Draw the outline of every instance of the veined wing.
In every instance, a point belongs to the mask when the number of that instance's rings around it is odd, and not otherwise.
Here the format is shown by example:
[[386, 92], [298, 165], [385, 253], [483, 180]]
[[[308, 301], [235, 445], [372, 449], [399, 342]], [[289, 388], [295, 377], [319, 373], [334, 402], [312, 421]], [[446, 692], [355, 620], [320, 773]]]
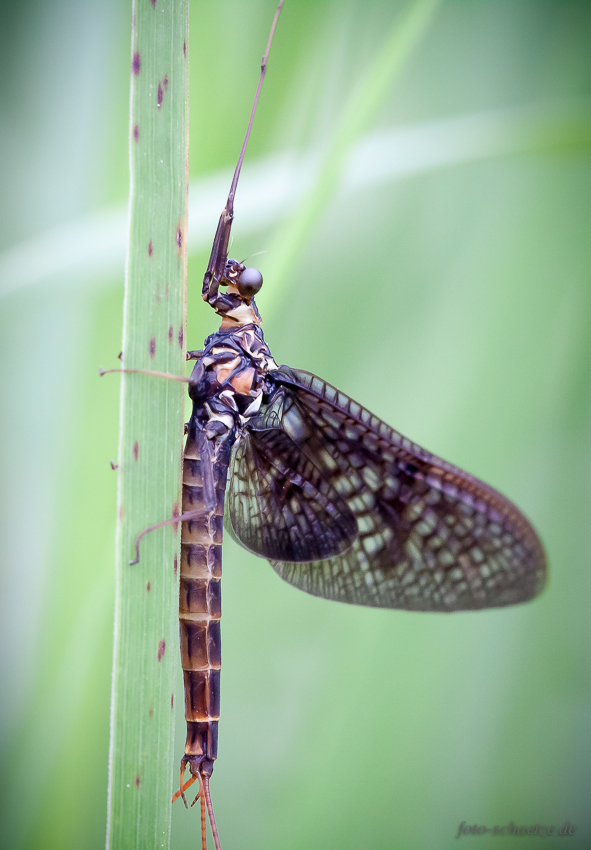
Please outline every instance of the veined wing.
[[[245, 448], [236, 452], [229, 491], [230, 503], [246, 502], [242, 512], [259, 515], [260, 533], [272, 538], [279, 520], [257, 491], [258, 483], [242, 460], [250, 445], [259, 445], [271, 432], [287, 434], [290, 454], [284, 454], [277, 440], [275, 462], [262, 450], [277, 479], [275, 487], [304, 473], [305, 461], [322, 481], [326, 496], [336, 493], [341, 516], [347, 516], [346, 549], [318, 556], [305, 543], [300, 546], [297, 558], [270, 555], [252, 543], [244, 524], [235, 521], [236, 511], [229, 513], [234, 537], [251, 550], [268, 558], [279, 575], [291, 584], [314, 595], [355, 604], [412, 610], [451, 611], [503, 606], [529, 600], [543, 589], [547, 569], [544, 552], [535, 530], [519, 510], [500, 493], [474, 477], [416, 445], [330, 385], [309, 373], [283, 366], [269, 374], [272, 390], [260, 415], [248, 423]], [[357, 532], [352, 534], [347, 512], [342, 507], [343, 502], [354, 519]], [[290, 505], [291, 515], [298, 516], [297, 492]]]
[[241, 436], [235, 447], [230, 465], [230, 481], [226, 503], [226, 524], [232, 536], [247, 549], [272, 561], [278, 559], [294, 562], [308, 562], [346, 552], [357, 538], [357, 522], [345, 499], [334, 490], [322, 472], [281, 427], [273, 428], [263, 421], [261, 430], [254, 427]]

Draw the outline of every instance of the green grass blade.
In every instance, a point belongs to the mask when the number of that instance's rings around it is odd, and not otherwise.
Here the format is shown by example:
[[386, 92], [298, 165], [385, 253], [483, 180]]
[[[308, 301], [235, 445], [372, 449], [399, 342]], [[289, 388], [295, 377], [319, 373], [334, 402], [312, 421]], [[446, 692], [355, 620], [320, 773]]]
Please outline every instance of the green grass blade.
[[[146, 536], [141, 543], [141, 563], [130, 566], [136, 537], [145, 527], [171, 517], [180, 500], [180, 466], [184, 399], [183, 384], [138, 374], [122, 375], [120, 428], [116, 608], [111, 727], [107, 845], [111, 850], [169, 847], [172, 785], [174, 684], [178, 665], [178, 584], [177, 571], [178, 527], [168, 526]], [[188, 0], [161, 0], [157, 3], [133, 3], [130, 144], [130, 228], [125, 295], [122, 362], [126, 368], [159, 370], [179, 375], [184, 373], [188, 170]]]

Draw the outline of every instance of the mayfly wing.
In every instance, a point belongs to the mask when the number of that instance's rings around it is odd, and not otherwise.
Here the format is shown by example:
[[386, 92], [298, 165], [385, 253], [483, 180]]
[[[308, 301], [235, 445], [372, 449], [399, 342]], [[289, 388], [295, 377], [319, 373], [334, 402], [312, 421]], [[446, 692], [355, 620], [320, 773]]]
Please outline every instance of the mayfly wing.
[[[543, 589], [546, 573], [545, 555], [538, 536], [527, 519], [507, 498], [480, 480], [414, 444], [338, 390], [308, 372], [282, 367], [268, 374], [267, 402], [258, 417], [250, 422], [234, 453], [227, 499], [227, 522], [231, 522], [233, 536], [249, 549], [266, 558], [284, 580], [313, 595], [354, 604], [421, 611], [457, 611], [509, 605], [530, 600]], [[326, 493], [336, 493], [336, 505], [346, 504], [355, 521], [355, 534], [348, 533], [351, 545], [344, 551], [319, 556], [311, 535], [302, 540], [295, 558], [286, 546], [281, 556], [275, 554], [285, 536], [284, 526], [291, 522], [295, 536], [301, 516], [306, 514], [306, 481], [301, 479], [304, 467], [323, 481]], [[281, 452], [281, 441], [274, 440], [279, 453], [271, 458], [264, 443], [283, 430], [291, 451]], [[255, 517], [256, 535], [249, 530], [248, 517]], [[263, 543], [275, 539], [273, 552]], [[261, 494], [261, 475], [266, 482]], [[298, 488], [290, 483], [299, 477]]]
[[321, 469], [301, 449], [281, 427], [267, 428], [265, 419], [260, 418], [261, 429], [251, 426], [237, 444], [232, 463], [232, 482], [229, 489], [226, 510], [226, 526], [242, 545], [251, 551], [270, 560], [282, 559], [296, 562], [327, 558], [348, 551], [357, 536], [357, 522], [345, 499], [334, 489]]

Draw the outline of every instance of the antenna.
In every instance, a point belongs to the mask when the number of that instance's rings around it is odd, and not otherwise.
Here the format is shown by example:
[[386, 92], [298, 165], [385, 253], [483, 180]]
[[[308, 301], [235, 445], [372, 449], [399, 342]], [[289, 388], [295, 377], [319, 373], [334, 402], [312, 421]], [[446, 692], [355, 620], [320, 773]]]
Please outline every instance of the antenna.
[[219, 220], [208, 265], [203, 282], [202, 295], [203, 299], [209, 302], [217, 296], [220, 281], [223, 274], [227, 257], [230, 234], [233, 218], [233, 206], [235, 194], [260, 94], [267, 67], [267, 62], [277, 23], [283, 4], [284, 0], [280, 0], [275, 13], [270, 32], [265, 52], [261, 61], [261, 71], [246, 132], [226, 203]]

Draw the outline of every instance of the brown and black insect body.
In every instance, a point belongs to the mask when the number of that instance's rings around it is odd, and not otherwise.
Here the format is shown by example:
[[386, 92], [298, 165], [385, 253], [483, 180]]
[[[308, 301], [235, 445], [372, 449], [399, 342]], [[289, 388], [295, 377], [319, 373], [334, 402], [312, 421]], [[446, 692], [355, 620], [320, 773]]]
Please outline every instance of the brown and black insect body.
[[[207, 338], [203, 350], [187, 354], [196, 361], [188, 385], [193, 405], [184, 453], [182, 514], [153, 527], [181, 521], [180, 630], [187, 736], [181, 767], [181, 783], [174, 799], [198, 781], [202, 820], [202, 842], [205, 849], [205, 807], [208, 811], [217, 850], [220, 846], [209, 794], [209, 781], [216, 757], [220, 703], [220, 591], [223, 524], [243, 547], [268, 560], [283, 579], [311, 594], [347, 603], [404, 610], [446, 612], [504, 606], [529, 601], [543, 589], [547, 563], [541, 543], [531, 524], [507, 498], [481, 481], [411, 442], [338, 390], [310, 373], [276, 364], [264, 340], [254, 297], [263, 283], [260, 273], [227, 256], [237, 183], [281, 3], [273, 23], [248, 128], [227, 201], [219, 221], [203, 285], [203, 298], [221, 317], [221, 329]], [[187, 766], [191, 777], [183, 781]]]
[[[202, 297], [222, 318], [220, 330], [207, 338], [202, 351], [188, 353], [188, 358], [197, 360], [189, 380], [189, 394], [194, 407], [188, 426], [183, 465], [181, 556], [179, 615], [181, 659], [184, 681], [187, 733], [184, 756], [181, 761], [180, 787], [173, 799], [181, 796], [187, 806], [184, 790], [198, 780], [201, 803], [202, 841], [205, 849], [205, 804], [208, 811], [216, 848], [220, 847], [209, 791], [209, 781], [217, 754], [220, 688], [221, 646], [220, 642], [222, 542], [225, 490], [232, 448], [248, 420], [257, 414], [261, 406], [268, 370], [277, 368], [264, 341], [260, 328], [261, 320], [253, 297], [262, 287], [262, 274], [227, 256], [233, 216], [234, 197], [266, 69], [266, 64], [282, 2], [277, 8], [262, 63], [259, 81], [246, 134], [225, 207], [221, 214], [203, 284]], [[184, 774], [188, 766], [192, 778], [184, 785]]]
[[[264, 341], [254, 299], [242, 292], [251, 290], [253, 277], [260, 287], [261, 280], [234, 259], [225, 263], [224, 274], [212, 285], [228, 287], [224, 294], [212, 295], [209, 303], [223, 316], [221, 329], [207, 338], [203, 350], [195, 354], [197, 361], [190, 376], [189, 394], [193, 402], [193, 411], [189, 422], [183, 462], [183, 516], [181, 541], [180, 603], [179, 607], [181, 658], [184, 678], [187, 739], [181, 766], [181, 788], [177, 794], [183, 796], [183, 774], [187, 766], [208, 800], [208, 783], [216, 757], [219, 712], [220, 642], [220, 588], [225, 490], [232, 449], [249, 419], [259, 412], [265, 391], [265, 379], [269, 370], [277, 368]], [[215, 838], [214, 819], [209, 811]]]

